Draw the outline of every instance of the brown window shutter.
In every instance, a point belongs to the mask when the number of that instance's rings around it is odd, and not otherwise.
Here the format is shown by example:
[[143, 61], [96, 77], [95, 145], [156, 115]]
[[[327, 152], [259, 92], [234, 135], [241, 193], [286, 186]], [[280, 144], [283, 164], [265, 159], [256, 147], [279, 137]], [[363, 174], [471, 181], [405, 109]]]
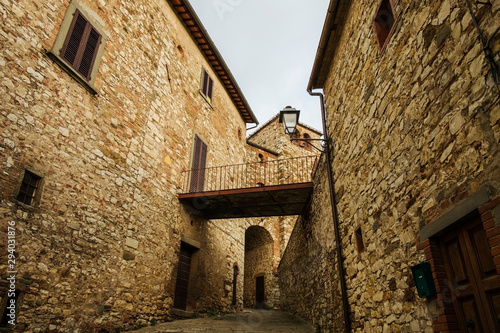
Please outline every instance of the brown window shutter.
[[193, 154], [193, 158], [191, 176], [191, 181], [190, 192], [199, 192], [203, 191], [204, 186], [205, 170], [206, 166], [207, 150], [207, 146], [197, 135], [195, 138], [195, 145]]
[[202, 91], [205, 96], [210, 100], [212, 99], [213, 81], [210, 77], [206, 71], [204, 71], [203, 76], [203, 80]]
[[92, 69], [97, 53], [98, 48], [100, 44], [101, 39], [101, 35], [93, 28], [91, 28], [83, 53], [78, 70], [79, 72], [89, 80], [91, 75]]
[[205, 95], [207, 95], [208, 81], [208, 75], [205, 70], [203, 74], [203, 83], [202, 90]]
[[211, 101], [212, 97], [213, 81], [207, 74], [208, 80], [208, 91], [207, 95], [210, 99]]
[[199, 169], [205, 169], [206, 167], [207, 148], [207, 145], [200, 140], [201, 144], [200, 154]]
[[69, 65], [88, 80], [90, 80], [93, 67], [99, 46], [101, 42], [101, 35], [92, 26], [78, 10], [76, 10], [68, 34], [61, 50], [60, 56], [69, 63]]
[[80, 13], [79, 11], [76, 11], [71, 25], [61, 51], [60, 56], [67, 61], [73, 67], [75, 67], [75, 63], [85, 31], [88, 22]]

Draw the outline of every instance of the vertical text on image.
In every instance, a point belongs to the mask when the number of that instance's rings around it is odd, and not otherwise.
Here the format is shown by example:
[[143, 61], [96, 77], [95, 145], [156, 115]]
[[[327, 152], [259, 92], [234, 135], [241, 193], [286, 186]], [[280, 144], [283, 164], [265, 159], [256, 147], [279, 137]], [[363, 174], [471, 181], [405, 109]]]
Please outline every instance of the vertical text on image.
[[7, 244], [8, 270], [7, 272], [8, 276], [7, 278], [9, 287], [7, 296], [8, 298], [6, 307], [5, 311], [8, 318], [8, 325], [15, 325], [16, 315], [16, 273], [17, 275], [16, 266], [16, 259], [15, 255], [16, 243], [16, 236], [15, 221], [12, 220], [7, 222]]

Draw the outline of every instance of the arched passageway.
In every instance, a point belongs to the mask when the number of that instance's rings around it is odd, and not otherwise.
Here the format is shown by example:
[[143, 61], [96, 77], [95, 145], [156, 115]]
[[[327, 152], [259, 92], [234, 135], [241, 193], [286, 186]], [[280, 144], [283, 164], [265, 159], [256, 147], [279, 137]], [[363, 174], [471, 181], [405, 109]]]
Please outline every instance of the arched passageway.
[[273, 274], [273, 239], [271, 235], [265, 228], [258, 226], [251, 226], [246, 230], [245, 235], [244, 282], [244, 306], [261, 308], [274, 306], [274, 295], [277, 285], [277, 280], [275, 274]]

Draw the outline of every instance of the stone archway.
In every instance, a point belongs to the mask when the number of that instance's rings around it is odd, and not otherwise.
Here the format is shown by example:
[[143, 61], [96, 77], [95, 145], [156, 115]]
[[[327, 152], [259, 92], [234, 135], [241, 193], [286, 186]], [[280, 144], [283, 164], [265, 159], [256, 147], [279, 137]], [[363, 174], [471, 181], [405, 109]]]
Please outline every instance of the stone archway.
[[258, 226], [250, 226], [245, 233], [245, 247], [244, 270], [244, 307], [273, 307], [275, 302], [274, 295], [277, 284], [277, 280], [275, 274], [273, 274], [273, 239], [271, 235], [265, 228]]

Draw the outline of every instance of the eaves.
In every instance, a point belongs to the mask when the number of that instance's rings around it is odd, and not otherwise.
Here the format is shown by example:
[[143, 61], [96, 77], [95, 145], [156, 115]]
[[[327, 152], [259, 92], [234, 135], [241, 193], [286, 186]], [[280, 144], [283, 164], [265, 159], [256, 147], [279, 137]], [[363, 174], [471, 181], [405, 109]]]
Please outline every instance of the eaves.
[[331, 67], [344, 26], [347, 15], [351, 4], [351, 0], [331, 0], [320, 39], [320, 40], [309, 81], [307, 91], [311, 91], [315, 89], [319, 89], [323, 88]]
[[167, 1], [188, 31], [200, 50], [215, 72], [225, 88], [239, 112], [245, 123], [251, 123], [258, 124], [258, 120], [249, 105], [241, 90], [222, 57], [207, 32], [193, 8], [187, 0], [167, 0]]

